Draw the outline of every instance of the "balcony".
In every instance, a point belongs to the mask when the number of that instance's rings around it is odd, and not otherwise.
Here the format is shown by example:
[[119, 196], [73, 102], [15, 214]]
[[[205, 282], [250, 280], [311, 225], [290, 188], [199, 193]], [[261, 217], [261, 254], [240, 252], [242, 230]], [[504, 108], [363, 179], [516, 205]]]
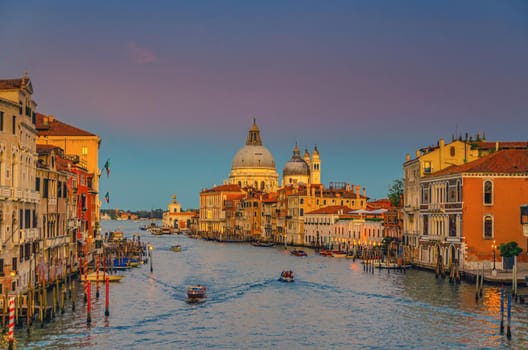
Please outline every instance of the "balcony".
[[0, 199], [6, 200], [7, 198], [8, 200], [11, 194], [11, 188], [8, 186], [0, 186]]

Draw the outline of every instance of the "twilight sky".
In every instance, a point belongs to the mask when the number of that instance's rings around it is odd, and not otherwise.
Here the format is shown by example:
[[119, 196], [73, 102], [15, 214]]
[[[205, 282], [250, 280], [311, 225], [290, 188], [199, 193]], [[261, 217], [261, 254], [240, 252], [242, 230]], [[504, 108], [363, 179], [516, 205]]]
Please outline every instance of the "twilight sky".
[[20, 78], [28, 70], [34, 88], [38, 111], [101, 136], [100, 167], [110, 157], [112, 175], [100, 177], [100, 194], [110, 192], [110, 203], [102, 208], [146, 209], [165, 208], [175, 193], [183, 208], [198, 208], [200, 190], [221, 184], [228, 177], [234, 155], [243, 145], [254, 116], [257, 120], [265, 146], [273, 153], [280, 177], [297, 141], [301, 150], [317, 145], [321, 156], [322, 183], [336, 181], [362, 185], [372, 199], [385, 197], [390, 183], [401, 176], [405, 154], [458, 135], [485, 133], [488, 141], [528, 141], [528, 1], [392, 1], [309, 1], [95, 1], [1, 1], [0, 6], [0, 78]]

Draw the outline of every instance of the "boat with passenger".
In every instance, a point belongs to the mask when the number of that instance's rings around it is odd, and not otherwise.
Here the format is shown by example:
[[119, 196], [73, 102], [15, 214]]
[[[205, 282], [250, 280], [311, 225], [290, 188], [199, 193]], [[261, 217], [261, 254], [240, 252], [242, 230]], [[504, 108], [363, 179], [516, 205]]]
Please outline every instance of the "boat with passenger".
[[319, 255], [324, 256], [332, 256], [332, 252], [328, 250], [324, 249], [322, 249], [319, 251]]
[[280, 277], [279, 276], [279, 281], [286, 282], [293, 282], [294, 280], [294, 272], [291, 270], [284, 270], [283, 272], [282, 270]]
[[170, 249], [174, 252], [181, 252], [182, 248], [181, 245], [172, 245]]
[[295, 256], [307, 256], [307, 253], [305, 251], [301, 250], [293, 249], [295, 250], [291, 250], [290, 253]]
[[189, 286], [187, 289], [187, 302], [190, 303], [199, 303], [205, 301], [206, 297], [206, 288], [205, 286], [197, 285], [192, 285], [194, 286]]

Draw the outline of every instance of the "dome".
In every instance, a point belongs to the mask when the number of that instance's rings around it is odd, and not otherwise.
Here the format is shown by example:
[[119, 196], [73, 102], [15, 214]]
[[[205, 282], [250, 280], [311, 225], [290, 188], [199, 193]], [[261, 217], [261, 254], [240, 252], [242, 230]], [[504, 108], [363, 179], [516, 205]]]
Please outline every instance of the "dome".
[[309, 176], [310, 172], [310, 168], [306, 161], [301, 158], [299, 149], [296, 143], [294, 150], [292, 158], [285, 164], [283, 171], [283, 176]]
[[232, 165], [232, 169], [241, 168], [271, 168], [275, 169], [275, 162], [273, 157], [270, 151], [265, 147], [261, 145], [245, 145], [239, 150], [233, 159]]

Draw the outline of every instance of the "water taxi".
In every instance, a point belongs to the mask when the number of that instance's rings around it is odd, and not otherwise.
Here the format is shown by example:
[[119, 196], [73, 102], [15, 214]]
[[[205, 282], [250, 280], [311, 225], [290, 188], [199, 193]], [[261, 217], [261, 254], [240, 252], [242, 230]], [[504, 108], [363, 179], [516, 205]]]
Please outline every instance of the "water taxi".
[[298, 250], [294, 249], [295, 250], [290, 251], [291, 254], [297, 256], [307, 256], [307, 253], [306, 252], [302, 250]]
[[294, 272], [291, 270], [284, 270], [283, 272], [282, 270], [280, 277], [279, 276], [279, 281], [286, 282], [293, 282], [294, 280]]
[[192, 303], [199, 303], [205, 301], [206, 297], [206, 288], [205, 286], [197, 285], [192, 285], [194, 286], [189, 286], [187, 289], [187, 302]]

